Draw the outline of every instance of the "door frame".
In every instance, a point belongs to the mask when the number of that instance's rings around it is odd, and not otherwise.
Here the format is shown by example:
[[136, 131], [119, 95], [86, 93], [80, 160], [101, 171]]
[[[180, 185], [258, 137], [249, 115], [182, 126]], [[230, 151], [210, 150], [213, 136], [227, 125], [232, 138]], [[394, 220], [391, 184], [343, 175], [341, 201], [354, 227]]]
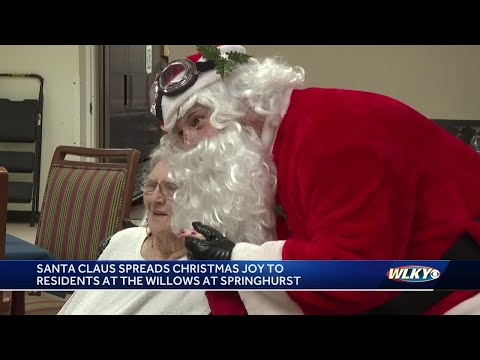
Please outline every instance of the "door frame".
[[75, 145], [90, 148], [99, 146], [98, 115], [99, 114], [98, 107], [99, 90], [98, 89], [98, 60], [97, 55], [98, 49], [98, 45], [78, 45], [78, 73], [74, 80], [74, 98], [77, 99], [74, 112], [76, 119], [75, 118], [73, 129], [74, 133], [73, 137]]
[[[96, 125], [95, 129], [91, 129], [94, 131], [97, 146], [102, 148], [109, 147], [108, 139], [106, 135], [110, 133], [110, 122], [106, 120], [110, 118], [108, 102], [105, 100], [110, 98], [109, 89], [109, 72], [106, 64], [110, 64], [110, 45], [91, 45], [92, 49], [92, 56], [91, 67], [96, 70], [91, 72], [91, 84], [95, 87], [91, 91], [95, 93], [96, 95], [92, 103], [95, 110], [95, 116], [93, 120]], [[159, 46], [161, 63], [157, 64], [153, 64], [153, 72], [158, 71], [157, 66], [165, 66], [169, 60], [169, 52], [168, 45], [152, 45], [155, 46]]]
[[84, 109], [86, 116], [84, 117], [85, 123], [84, 122], [85, 136], [85, 147], [99, 147], [99, 124], [98, 119], [99, 115], [98, 100], [102, 96], [100, 96], [98, 83], [100, 78], [98, 72], [98, 57], [97, 53], [99, 50], [99, 45], [85, 45], [85, 80], [84, 95], [86, 100], [84, 104]]
[[97, 120], [96, 122], [98, 126], [98, 146], [105, 149], [108, 145], [105, 134], [109, 134], [109, 122], [105, 120], [109, 117], [108, 108], [106, 105], [105, 99], [109, 99], [109, 86], [105, 85], [109, 83], [109, 72], [105, 70], [105, 66], [109, 61], [109, 50], [108, 52], [109, 45], [97, 45], [96, 59], [97, 79], [97, 87], [98, 95], [96, 103], [97, 105]]

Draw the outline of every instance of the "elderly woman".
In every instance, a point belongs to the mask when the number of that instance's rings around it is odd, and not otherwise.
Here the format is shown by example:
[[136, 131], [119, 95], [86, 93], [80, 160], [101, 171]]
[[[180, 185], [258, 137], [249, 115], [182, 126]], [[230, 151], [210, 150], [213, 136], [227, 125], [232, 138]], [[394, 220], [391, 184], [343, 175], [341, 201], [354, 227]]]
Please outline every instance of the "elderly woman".
[[[170, 231], [170, 223], [172, 207], [172, 200], [176, 187], [173, 183], [167, 181], [167, 171], [165, 157], [161, 149], [157, 149], [152, 153], [148, 177], [145, 178], [142, 189], [146, 214], [146, 226], [128, 228], [113, 235], [108, 244], [100, 256], [98, 260], [186, 260], [186, 255], [183, 241]], [[88, 315], [101, 314], [122, 315], [145, 314], [189, 314], [206, 315], [211, 313], [204, 291], [140, 290], [83, 290], [75, 292], [60, 311], [58, 315]]]

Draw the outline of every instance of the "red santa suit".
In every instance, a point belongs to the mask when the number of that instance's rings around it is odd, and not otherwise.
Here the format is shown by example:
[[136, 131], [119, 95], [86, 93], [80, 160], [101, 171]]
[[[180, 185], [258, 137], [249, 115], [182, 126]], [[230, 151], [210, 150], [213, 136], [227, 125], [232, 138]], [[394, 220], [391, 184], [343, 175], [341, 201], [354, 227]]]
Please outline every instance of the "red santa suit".
[[[262, 260], [423, 259], [440, 259], [462, 234], [469, 233], [477, 242], [480, 237], [480, 224], [474, 220], [480, 216], [480, 157], [474, 150], [410, 107], [389, 97], [366, 92], [331, 89], [312, 88], [293, 91], [289, 107], [279, 127], [273, 148], [273, 155], [278, 171], [278, 185], [277, 200], [286, 214], [286, 219], [277, 217], [277, 241], [267, 242], [260, 246], [247, 243], [238, 243], [233, 249], [232, 260]], [[360, 314], [378, 306], [399, 295], [399, 292], [362, 291], [218, 292], [207, 292], [212, 314]], [[477, 294], [471, 291], [455, 291], [428, 309], [424, 314], [441, 314]]]

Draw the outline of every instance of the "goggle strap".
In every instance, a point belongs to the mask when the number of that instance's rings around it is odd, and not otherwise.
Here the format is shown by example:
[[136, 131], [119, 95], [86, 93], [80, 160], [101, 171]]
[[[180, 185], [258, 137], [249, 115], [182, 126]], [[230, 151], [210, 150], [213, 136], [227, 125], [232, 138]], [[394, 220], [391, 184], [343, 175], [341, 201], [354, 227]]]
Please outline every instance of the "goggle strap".
[[209, 61], [202, 62], [198, 62], [196, 63], [196, 67], [198, 72], [205, 72], [211, 70], [213, 70], [215, 67], [215, 62], [211, 60], [207, 60]]
[[[198, 72], [204, 72], [212, 70], [215, 68], [215, 62], [211, 60], [207, 60], [209, 61], [202, 62], [198, 62], [196, 63], [196, 67]], [[169, 96], [167, 95], [169, 94], [164, 94], [160, 90], [157, 96], [156, 107], [156, 114], [157, 118], [161, 121], [163, 121], [163, 115], [161, 103], [162, 103], [162, 99], [163, 95]]]
[[163, 94], [162, 92], [159, 92], [157, 96], [157, 98], [155, 106], [156, 116], [159, 120], [163, 122], [163, 118], [162, 105], [161, 107]]

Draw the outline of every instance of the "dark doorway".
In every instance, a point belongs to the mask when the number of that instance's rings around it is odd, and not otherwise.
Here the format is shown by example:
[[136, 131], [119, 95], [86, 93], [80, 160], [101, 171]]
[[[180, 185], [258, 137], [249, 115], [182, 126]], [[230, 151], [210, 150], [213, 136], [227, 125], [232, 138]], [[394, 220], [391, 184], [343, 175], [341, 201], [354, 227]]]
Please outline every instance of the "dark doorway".
[[[157, 119], [149, 112], [149, 91], [157, 72], [164, 68], [168, 62], [168, 58], [163, 55], [164, 45], [105, 45], [100, 47], [99, 73], [100, 77], [100, 111], [99, 142], [101, 147], [108, 148], [135, 148], [141, 152], [138, 180], [140, 183], [149, 154], [159, 143], [162, 133]], [[139, 183], [134, 191], [134, 199], [140, 195]]]

